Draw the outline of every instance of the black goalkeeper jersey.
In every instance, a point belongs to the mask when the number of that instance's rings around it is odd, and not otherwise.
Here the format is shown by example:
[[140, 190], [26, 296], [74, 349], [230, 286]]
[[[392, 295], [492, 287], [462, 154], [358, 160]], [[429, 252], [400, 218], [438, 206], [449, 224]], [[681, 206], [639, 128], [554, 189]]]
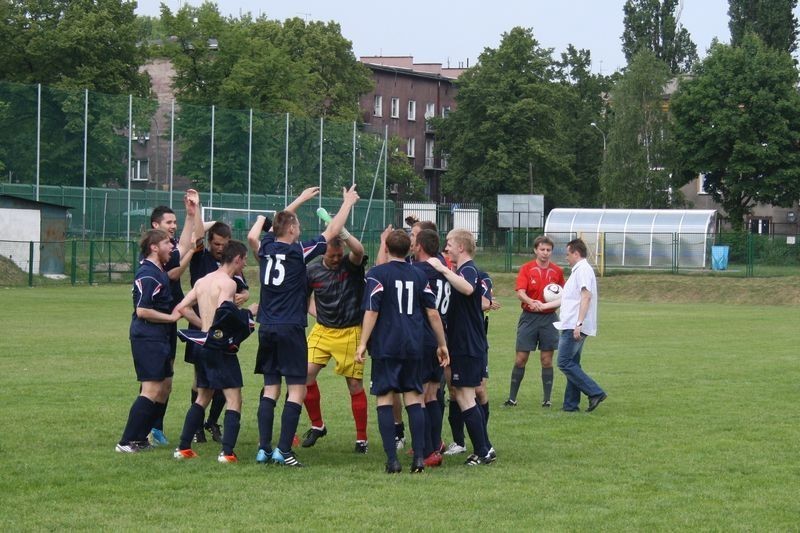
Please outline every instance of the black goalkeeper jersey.
[[332, 270], [323, 265], [323, 258], [318, 258], [308, 265], [307, 270], [308, 287], [314, 294], [317, 313], [317, 322], [324, 326], [334, 328], [342, 328], [355, 326], [361, 324], [363, 313], [361, 307], [365, 284], [365, 266], [367, 258], [363, 258], [361, 265], [354, 265], [349, 259], [349, 254], [344, 255], [338, 269]]

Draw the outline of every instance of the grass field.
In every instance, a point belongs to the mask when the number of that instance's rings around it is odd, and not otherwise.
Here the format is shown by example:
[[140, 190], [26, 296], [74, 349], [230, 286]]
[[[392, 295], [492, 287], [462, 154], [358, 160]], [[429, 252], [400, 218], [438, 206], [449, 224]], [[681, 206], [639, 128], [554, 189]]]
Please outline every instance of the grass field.
[[[375, 425], [374, 402], [370, 408], [370, 454], [357, 457], [352, 451], [354, 433], [345, 384], [327, 368], [319, 379], [329, 434], [313, 448], [298, 450], [308, 469], [295, 470], [255, 465], [257, 430], [255, 418], [260, 376], [251, 375], [257, 338], [246, 341], [241, 355], [246, 383], [241, 433], [237, 450], [242, 461], [234, 466], [216, 463], [217, 444], [197, 445], [201, 459], [178, 464], [168, 448], [129, 457], [113, 452], [137, 389], [127, 339], [131, 303], [129, 286], [20, 288], [0, 290], [2, 345], [0, 352], [0, 527], [3, 531], [80, 529], [440, 531], [445, 530], [794, 530], [798, 528], [800, 481], [798, 402], [797, 306], [758, 306], [691, 299], [687, 303], [640, 301], [642, 292], [620, 286], [631, 279], [601, 280], [600, 335], [586, 342], [583, 365], [610, 394], [596, 412], [571, 414], [539, 408], [540, 388], [538, 365], [532, 358], [516, 409], [502, 409], [512, 364], [517, 310], [503, 275], [497, 278], [504, 308], [493, 315], [490, 328], [491, 406], [490, 433], [500, 459], [488, 467], [466, 468], [456, 459], [419, 476], [382, 474], [384, 459]], [[191, 367], [179, 361], [165, 430], [170, 439], [177, 439], [189, 399]], [[687, 295], [707, 292], [707, 280], [697, 280], [697, 287], [680, 287]], [[563, 393], [564, 377], [556, 372], [555, 399]], [[300, 432], [309, 425], [303, 413]]]

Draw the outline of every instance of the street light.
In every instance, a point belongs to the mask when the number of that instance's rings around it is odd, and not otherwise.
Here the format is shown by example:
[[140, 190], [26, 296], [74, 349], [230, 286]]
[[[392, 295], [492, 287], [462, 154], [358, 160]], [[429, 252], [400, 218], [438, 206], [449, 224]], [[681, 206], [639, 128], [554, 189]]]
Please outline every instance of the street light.
[[591, 121], [590, 126], [595, 128], [596, 129], [601, 133], [603, 140], [603, 155], [605, 158], [606, 150], [606, 135], [604, 131], [598, 127], [596, 123]]

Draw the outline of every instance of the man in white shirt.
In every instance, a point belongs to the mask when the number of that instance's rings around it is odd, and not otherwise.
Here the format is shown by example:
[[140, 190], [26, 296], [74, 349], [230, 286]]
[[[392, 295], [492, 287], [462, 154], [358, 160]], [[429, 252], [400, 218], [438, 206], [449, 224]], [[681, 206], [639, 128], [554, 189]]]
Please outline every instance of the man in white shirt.
[[594, 271], [586, 259], [587, 253], [586, 244], [580, 239], [574, 239], [567, 244], [567, 261], [571, 268], [571, 274], [565, 285], [561, 300], [560, 321], [554, 323], [555, 328], [561, 330], [558, 347], [558, 367], [568, 379], [564, 395], [563, 410], [570, 412], [578, 411], [582, 392], [589, 397], [588, 411], [592, 411], [608, 397], [601, 387], [583, 371], [580, 363], [583, 346], [587, 336], [595, 336], [597, 331], [597, 286]]

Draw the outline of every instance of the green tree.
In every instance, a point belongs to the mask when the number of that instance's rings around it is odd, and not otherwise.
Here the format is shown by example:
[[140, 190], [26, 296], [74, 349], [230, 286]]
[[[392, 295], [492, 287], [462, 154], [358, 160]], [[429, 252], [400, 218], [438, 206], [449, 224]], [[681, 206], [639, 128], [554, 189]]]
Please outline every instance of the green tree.
[[725, 210], [733, 226], [739, 228], [755, 203], [789, 206], [800, 196], [800, 95], [797, 90], [798, 75], [789, 52], [769, 48], [754, 33], [749, 33], [734, 47], [717, 43], [713, 45], [708, 56], [697, 67], [694, 78], [682, 82], [671, 106], [675, 124], [674, 130], [682, 173], [682, 181], [687, 182], [704, 172], [706, 190]]
[[174, 14], [163, 4], [161, 22], [176, 39], [165, 48], [176, 69], [175, 87], [181, 107], [180, 144], [184, 157], [176, 171], [201, 184], [208, 182], [210, 171], [210, 105], [218, 106], [219, 118], [214, 137], [215, 155], [214, 165], [215, 191], [241, 190], [249, 153], [240, 147], [248, 145], [249, 112], [221, 110], [253, 109], [258, 116], [259, 138], [268, 140], [267, 148], [253, 152], [253, 166], [265, 170], [253, 176], [255, 189], [272, 191], [276, 171], [285, 165], [282, 144], [286, 129], [283, 113], [291, 113], [289, 170], [295, 187], [313, 184], [319, 175], [320, 125], [318, 117], [328, 117], [324, 129], [322, 171], [334, 181], [352, 174], [352, 122], [345, 127], [344, 121], [358, 118], [358, 96], [371, 88], [371, 75], [365, 66], [356, 61], [350, 42], [342, 37], [339, 26], [334, 23], [306, 22], [297, 18], [282, 23], [262, 17], [254, 20], [249, 15], [239, 19], [227, 19], [221, 16], [216, 5], [207, 2], [198, 7], [184, 6]]
[[643, 50], [634, 57], [624, 75], [617, 82], [611, 92], [612, 112], [609, 122], [607, 155], [601, 170], [602, 195], [605, 205], [616, 208], [661, 208], [669, 206], [670, 174], [669, 142], [670, 134], [667, 111], [664, 102], [664, 92], [669, 76], [668, 67], [649, 50]]
[[649, 50], [658, 58], [667, 64], [671, 73], [688, 72], [698, 59], [697, 50], [688, 31], [678, 24], [680, 14], [675, 12], [680, 0], [627, 0], [623, 6], [624, 20], [624, 29], [622, 37], [622, 48], [629, 64], [641, 50]]
[[600, 167], [604, 154], [604, 145], [599, 132], [590, 125], [600, 123], [598, 127], [603, 132], [607, 129], [604, 120], [606, 104], [604, 98], [612, 85], [609, 77], [591, 73], [591, 57], [589, 51], [576, 49], [573, 45], [569, 45], [566, 52], [562, 53], [561, 60], [556, 64], [558, 68], [557, 77], [566, 90], [560, 106], [567, 120], [564, 125], [567, 149], [573, 156], [571, 166], [576, 177], [575, 190], [580, 207], [596, 207], [600, 205]]
[[740, 45], [748, 32], [754, 32], [762, 39], [767, 46], [792, 53], [797, 49], [798, 23], [794, 13], [798, 0], [729, 0], [729, 8], [728, 13], [730, 18], [729, 27], [731, 34], [731, 45], [736, 46]]
[[[126, 174], [126, 140], [122, 135], [127, 127], [128, 97], [110, 99], [101, 94], [145, 96], [149, 93], [149, 77], [137, 71], [145, 56], [136, 45], [137, 33], [133, 3], [120, 0], [74, 1], [53, 0], [45, 2], [0, 0], [0, 43], [0, 79], [4, 80], [0, 93], [0, 100], [13, 111], [0, 116], [0, 145], [5, 153], [0, 155], [7, 170], [24, 182], [31, 182], [35, 173], [36, 148], [37, 90], [35, 84], [42, 83], [42, 131], [41, 168], [42, 184], [81, 184], [84, 122], [84, 89], [90, 89], [89, 127], [89, 144], [92, 148], [87, 176], [90, 186], [112, 182], [124, 183]], [[137, 99], [136, 122], [146, 122], [152, 107]]]
[[482, 201], [489, 221], [496, 207], [496, 194], [542, 193], [556, 205], [570, 205], [577, 201], [575, 172], [572, 167], [574, 156], [568, 149], [566, 125], [568, 121], [562, 106], [567, 89], [556, 78], [551, 49], [542, 48], [534, 38], [532, 30], [517, 27], [504, 34], [498, 49], [485, 48], [477, 65], [463, 74], [458, 81], [457, 109], [446, 118], [435, 121], [440, 151], [449, 154], [448, 170], [443, 179], [442, 190], [449, 201]]

